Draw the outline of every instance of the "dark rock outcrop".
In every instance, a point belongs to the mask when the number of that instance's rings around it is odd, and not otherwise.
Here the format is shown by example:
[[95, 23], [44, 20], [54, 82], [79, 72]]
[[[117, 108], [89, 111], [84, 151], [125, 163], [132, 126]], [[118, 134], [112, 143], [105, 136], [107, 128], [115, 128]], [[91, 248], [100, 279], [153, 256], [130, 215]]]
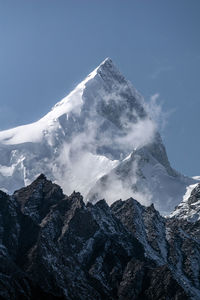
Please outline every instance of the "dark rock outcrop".
[[0, 299], [7, 299], [118, 299], [122, 300], [137, 299], [159, 300], [164, 299], [176, 300], [191, 299], [199, 299], [199, 276], [200, 256], [199, 239], [194, 237], [194, 231], [190, 232], [187, 222], [172, 218], [167, 220], [158, 213], [153, 206], [144, 207], [135, 200], [131, 198], [126, 201], [117, 201], [110, 208], [103, 199], [94, 204], [85, 204], [80, 193], [75, 192], [69, 197], [64, 195], [60, 187], [47, 180], [44, 175], [40, 175], [32, 184], [15, 192], [11, 197], [0, 191]]

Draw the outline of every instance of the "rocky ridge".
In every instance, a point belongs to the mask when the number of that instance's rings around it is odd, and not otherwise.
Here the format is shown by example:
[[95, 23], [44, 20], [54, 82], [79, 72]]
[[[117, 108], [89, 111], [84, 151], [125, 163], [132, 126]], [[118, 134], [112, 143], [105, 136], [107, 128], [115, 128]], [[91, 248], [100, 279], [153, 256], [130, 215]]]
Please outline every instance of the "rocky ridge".
[[143, 206], [132, 197], [125, 201], [118, 200], [109, 207], [105, 200], [100, 200], [95, 204], [89, 203], [85, 204], [80, 193], [74, 192], [69, 196], [64, 195], [61, 188], [47, 179], [44, 175], [40, 175], [32, 184], [15, 192], [10, 196], [1, 191], [0, 196], [0, 299], [110, 299], [153, 299], [177, 299], [200, 299], [200, 283], [199, 278], [200, 268], [200, 225], [199, 221], [191, 223], [186, 220], [174, 217], [165, 219], [152, 205], [148, 207]]

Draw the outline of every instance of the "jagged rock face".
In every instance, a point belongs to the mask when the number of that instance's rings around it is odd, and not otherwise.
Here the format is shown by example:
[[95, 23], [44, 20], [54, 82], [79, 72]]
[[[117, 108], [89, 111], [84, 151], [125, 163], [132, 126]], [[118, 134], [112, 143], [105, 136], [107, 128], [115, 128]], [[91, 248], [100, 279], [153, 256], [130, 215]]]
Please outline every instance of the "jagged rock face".
[[165, 220], [155, 209], [153, 205], [149, 207], [145, 207], [141, 205], [134, 199], [130, 198], [129, 200], [123, 201], [120, 200], [115, 202], [111, 207], [112, 211], [128, 229], [131, 233], [132, 232], [143, 245], [145, 249], [147, 255], [150, 259], [154, 259], [162, 264], [167, 262], [167, 244], [165, 234]]
[[191, 188], [193, 188], [189, 197], [190, 198], [186, 198], [175, 208], [176, 209], [172, 212], [171, 217], [175, 216], [177, 218], [182, 219], [186, 219], [190, 222], [195, 222], [200, 221], [200, 184], [195, 184], [197, 185], [192, 185]]
[[[94, 204], [85, 204], [80, 193], [73, 192], [71, 196], [65, 196], [59, 187], [42, 175], [30, 185], [17, 191], [11, 197], [0, 191], [0, 299], [110, 299], [137, 299], [157, 300], [164, 299], [199, 299], [200, 294], [199, 275], [200, 258], [199, 238], [195, 236], [195, 227], [189, 227], [192, 223], [174, 218], [165, 219], [155, 210], [154, 206], [144, 207], [135, 200], [131, 198], [126, 201], [117, 201], [110, 208], [105, 201], [101, 200]], [[197, 221], [196, 228], [200, 226]]]
[[[153, 206], [147, 207], [141, 206], [135, 199], [129, 199], [126, 201], [117, 201], [111, 206], [111, 210], [120, 220], [138, 239], [144, 246], [146, 257], [155, 261], [162, 266], [167, 266], [174, 276], [179, 284], [184, 285], [185, 290], [193, 293], [194, 299], [199, 299], [200, 287], [200, 282], [199, 278], [200, 272], [200, 222], [198, 219], [196, 222], [187, 221], [187, 211], [185, 214], [184, 218], [178, 217], [164, 218], [157, 212]], [[190, 203], [192, 199], [198, 201], [199, 193], [199, 189], [197, 186], [192, 192], [188, 200]], [[158, 272], [156, 276], [160, 276]], [[188, 211], [189, 215], [190, 217], [190, 211]]]
[[104, 198], [110, 204], [120, 198], [124, 200], [130, 197], [134, 197], [143, 204], [149, 205], [153, 202], [156, 208], [164, 215], [170, 213], [181, 201], [187, 186], [195, 182], [195, 180], [182, 176], [171, 168], [165, 149], [155, 123], [150, 117], [145, 102], [135, 89], [118, 70], [110, 59], [107, 59], [98, 67], [66, 97], [55, 105], [49, 113], [35, 123], [22, 126], [0, 132], [0, 189], [12, 194], [16, 189], [31, 183], [42, 171], [53, 181], [59, 184], [66, 194], [71, 194], [75, 188], [80, 191], [86, 201], [95, 201]]
[[33, 219], [38, 225], [47, 214], [51, 206], [57, 203], [60, 199], [64, 198], [62, 190], [58, 185], [54, 184], [50, 181], [46, 180], [46, 178], [42, 173], [29, 187], [28, 189], [26, 188], [15, 191], [13, 195], [14, 199], [19, 203], [21, 212], [25, 215], [27, 215]]

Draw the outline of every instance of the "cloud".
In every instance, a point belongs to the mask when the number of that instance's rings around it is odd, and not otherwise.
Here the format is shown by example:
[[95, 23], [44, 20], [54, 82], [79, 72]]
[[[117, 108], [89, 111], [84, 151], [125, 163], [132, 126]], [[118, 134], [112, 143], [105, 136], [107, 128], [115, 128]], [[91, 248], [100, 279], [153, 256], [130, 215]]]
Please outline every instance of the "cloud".
[[[74, 149], [74, 144], [70, 145], [71, 144], [64, 143], [61, 150], [59, 155], [56, 159], [54, 163], [54, 175], [58, 183], [62, 186], [65, 193], [70, 194], [75, 190], [81, 192], [84, 196], [88, 193], [90, 189], [96, 182], [99, 179], [104, 175], [112, 170], [118, 163], [118, 161], [113, 161], [103, 156], [95, 155], [83, 148]], [[79, 142], [80, 143], [83, 136], [79, 136], [80, 139]]]
[[153, 94], [150, 98], [152, 102], [153, 100], [155, 102], [160, 96], [160, 94], [158, 93]]
[[[137, 199], [141, 204], [146, 205], [151, 205], [152, 195], [148, 189], [147, 189], [143, 183], [141, 189], [138, 189], [138, 185], [140, 181], [138, 170], [139, 166], [138, 166], [140, 159], [140, 155], [135, 155], [134, 158], [130, 157], [126, 160], [122, 162], [123, 163], [111, 171], [108, 175], [100, 179], [95, 186], [89, 193], [86, 198], [87, 201], [95, 202], [101, 199], [106, 199], [107, 203], [110, 205], [117, 200], [121, 199], [125, 200], [131, 197]], [[125, 176], [122, 175], [125, 171]]]
[[155, 122], [148, 118], [143, 119], [145, 120], [139, 120], [134, 124], [128, 124], [127, 128], [127, 132], [124, 136], [116, 138], [116, 140], [122, 147], [126, 147], [133, 150], [138, 149], [144, 146], [153, 141], [157, 127]]
[[150, 97], [150, 101], [146, 102], [145, 104], [145, 108], [147, 112], [150, 117], [154, 122], [156, 124], [157, 130], [163, 132], [167, 125], [169, 119], [171, 115], [174, 111], [174, 109], [173, 109], [166, 111], [163, 108], [163, 101], [160, 100], [160, 95], [159, 93], [155, 93]]
[[116, 173], [111, 171], [129, 154], [135, 150], [139, 149], [153, 141], [158, 127], [157, 123], [160, 119], [160, 113], [162, 116], [162, 111], [159, 101], [159, 93], [154, 94], [148, 104], [144, 104], [143, 99], [134, 88], [128, 85], [120, 85], [112, 88], [112, 92], [108, 93], [106, 89], [102, 88], [94, 93], [94, 89], [84, 91], [82, 111], [74, 116], [73, 115], [66, 120], [61, 120], [60, 127], [65, 126], [68, 130], [70, 136], [59, 149], [59, 155], [56, 157], [52, 167], [54, 176], [62, 187], [65, 193], [69, 194], [75, 190], [80, 191], [85, 197], [90, 190], [98, 181], [104, 175], [109, 174], [108, 188], [102, 191], [105, 199], [110, 203], [116, 200], [120, 197], [124, 199], [133, 196], [143, 204], [150, 204], [151, 194], [142, 187], [142, 193], [135, 188], [139, 180], [138, 173], [138, 160], [130, 161], [130, 167], [128, 179], [123, 181]]
[[158, 78], [160, 76], [161, 76], [162, 73], [165, 73], [173, 70], [175, 68], [171, 66], [163, 66], [165, 67], [160, 67], [155, 70], [150, 76], [150, 78], [154, 80]]
[[[113, 152], [116, 150], [122, 153], [126, 153], [126, 155], [134, 150], [139, 148], [153, 141], [156, 129], [154, 121], [149, 118], [140, 119], [135, 123], [128, 122], [126, 118], [126, 127], [122, 132], [123, 134], [112, 135], [112, 130], [109, 128], [101, 134], [99, 133], [102, 123], [95, 120], [87, 119], [85, 126], [84, 131], [74, 134], [69, 142], [64, 142], [62, 146], [59, 150], [59, 155], [56, 157], [52, 167], [52, 170], [57, 182], [62, 186], [65, 193], [69, 194], [76, 190], [81, 192], [85, 196], [101, 177], [108, 173], [119, 164], [119, 160], [115, 160], [106, 153], [110, 147]], [[111, 192], [105, 196], [108, 201], [111, 201], [117, 195], [120, 190], [124, 196], [124, 199], [133, 195], [133, 192], [127, 184], [120, 183], [120, 180], [116, 177], [109, 182], [113, 190], [113, 195], [111, 198]], [[102, 146], [107, 150], [101, 155], [99, 154], [99, 150]], [[135, 180], [135, 175], [131, 174], [132, 180]], [[137, 166], [133, 165], [134, 173]]]

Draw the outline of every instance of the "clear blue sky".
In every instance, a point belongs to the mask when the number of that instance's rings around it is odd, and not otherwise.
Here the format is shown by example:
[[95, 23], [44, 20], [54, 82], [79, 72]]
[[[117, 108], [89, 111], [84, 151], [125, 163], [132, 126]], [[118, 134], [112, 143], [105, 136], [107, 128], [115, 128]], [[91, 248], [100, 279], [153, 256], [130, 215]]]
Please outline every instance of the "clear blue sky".
[[0, 0], [0, 130], [35, 121], [44, 115], [56, 102], [62, 98], [81, 80], [106, 57], [110, 56], [122, 72], [144, 96], [147, 102], [154, 93], [160, 93], [160, 99], [164, 102], [163, 109], [171, 113], [167, 125], [163, 133], [163, 137], [172, 166], [187, 175], [200, 175], [200, 141], [199, 134], [200, 110], [200, 0], [194, 0], [30, 0]]

